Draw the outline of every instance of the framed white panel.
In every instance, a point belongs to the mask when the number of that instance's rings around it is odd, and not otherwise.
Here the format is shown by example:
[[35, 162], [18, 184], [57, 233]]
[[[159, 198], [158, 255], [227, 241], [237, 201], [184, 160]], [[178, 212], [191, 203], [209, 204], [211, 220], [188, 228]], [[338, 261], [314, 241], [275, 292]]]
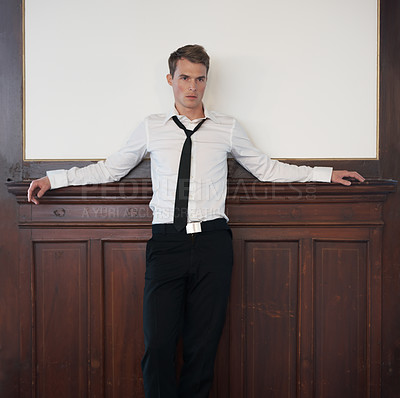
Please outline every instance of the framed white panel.
[[273, 158], [377, 158], [377, 99], [378, 9], [377, 0], [246, 0], [205, 0], [201, 2], [170, 0], [136, 1], [128, 0], [25, 0], [25, 160], [92, 159], [104, 158], [124, 144], [130, 132], [148, 114], [168, 111], [173, 104], [172, 91], [165, 79], [169, 54], [182, 45], [195, 43], [203, 45], [211, 56], [211, 66], [205, 102], [206, 107], [235, 116], [244, 126], [255, 144]]

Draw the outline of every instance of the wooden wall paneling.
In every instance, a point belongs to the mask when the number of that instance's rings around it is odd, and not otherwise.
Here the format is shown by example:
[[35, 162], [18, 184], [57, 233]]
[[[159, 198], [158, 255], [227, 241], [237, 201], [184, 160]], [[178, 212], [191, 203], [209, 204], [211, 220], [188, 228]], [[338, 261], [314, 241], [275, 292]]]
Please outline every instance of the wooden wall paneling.
[[148, 225], [151, 218], [151, 213], [147, 203], [131, 205], [129, 204], [122, 204], [116, 203], [112, 205], [101, 203], [88, 205], [83, 207], [68, 203], [52, 203], [45, 206], [34, 206], [31, 213], [31, 222], [47, 226], [54, 225], [61, 227], [65, 224], [65, 226], [79, 226], [86, 227], [91, 223], [104, 226], [107, 222], [113, 225], [114, 229], [118, 221], [121, 225], [130, 223], [134, 219], [140, 218], [142, 222]]
[[104, 298], [104, 280], [103, 259], [103, 247], [101, 238], [92, 235], [90, 241], [89, 283], [89, 326], [89, 351], [90, 349], [88, 397], [93, 398], [99, 398], [104, 396], [105, 386], [104, 374], [105, 370], [104, 339], [105, 326], [104, 322], [104, 309], [105, 305]]
[[245, 262], [245, 241], [243, 235], [243, 230], [238, 228], [232, 227], [233, 237], [234, 258], [231, 282], [231, 287], [229, 303], [229, 321], [230, 339], [229, 343], [230, 361], [227, 367], [229, 368], [229, 380], [230, 394], [229, 398], [240, 398], [245, 397], [245, 386], [243, 382], [245, 369], [245, 353], [243, 348], [245, 343], [245, 312], [243, 307], [244, 295], [244, 279], [245, 267], [240, 266]]
[[[277, 244], [296, 242], [298, 253], [296, 288], [299, 292], [296, 302], [295, 362], [296, 369], [295, 392], [283, 388], [268, 392], [271, 397], [281, 397], [294, 396], [299, 398], [352, 397], [379, 397], [380, 382], [379, 355], [380, 331], [380, 264], [381, 226], [372, 229], [367, 226], [328, 228], [324, 227], [302, 228], [233, 228], [235, 240], [235, 261], [242, 269], [234, 269], [231, 299], [231, 358], [238, 359], [231, 362], [231, 373], [230, 380], [232, 397], [244, 397], [261, 396], [266, 386], [258, 386], [256, 381], [247, 384], [252, 375], [252, 359], [248, 354], [248, 348], [254, 338], [249, 332], [254, 329], [261, 331], [261, 326], [256, 327], [251, 314], [257, 306], [250, 302], [268, 303], [268, 284], [261, 300], [248, 300], [248, 292], [258, 292], [249, 282], [253, 279], [255, 259], [261, 259], [257, 264], [274, 263], [265, 253], [257, 257], [253, 254], [270, 242]], [[256, 344], [261, 360], [255, 360], [258, 374], [262, 374], [264, 368], [280, 374], [273, 382], [279, 386], [279, 377], [286, 372], [276, 370], [282, 362], [285, 350], [277, 349], [287, 337], [282, 331], [277, 333], [274, 325], [271, 338], [274, 343], [273, 348], [283, 356], [267, 366], [263, 366], [270, 351], [261, 344]], [[290, 262], [282, 256], [281, 271], [286, 278], [290, 274], [287, 269]], [[258, 284], [264, 282], [266, 278], [260, 272], [256, 279]], [[268, 279], [277, 281], [271, 273]], [[325, 251], [325, 258], [321, 255]], [[241, 329], [241, 333], [234, 332]]]
[[21, 6], [19, 1], [0, 1], [0, 8], [0, 151], [0, 218], [1, 222], [0, 233], [0, 396], [13, 398], [18, 396], [22, 390], [30, 389], [31, 384], [21, 386], [21, 379], [26, 380], [25, 376], [28, 372], [27, 361], [20, 363], [20, 349], [26, 349], [29, 344], [29, 340], [20, 348], [19, 324], [20, 320], [19, 308], [21, 304], [19, 296], [19, 258], [18, 209], [14, 197], [8, 193], [5, 181], [16, 180], [21, 180], [22, 168], [21, 138], [22, 134], [22, 88], [21, 81], [22, 71], [21, 54], [22, 32]]
[[88, 242], [52, 242], [34, 242], [34, 279], [32, 280], [35, 354], [34, 359], [36, 383], [36, 396], [43, 398], [56, 396], [68, 398], [73, 397], [87, 397], [88, 374]]
[[297, 385], [297, 393], [296, 397], [301, 398], [305, 398], [314, 397], [314, 370], [315, 366], [314, 353], [314, 273], [313, 239], [310, 237], [302, 237], [300, 240], [300, 247], [299, 254], [300, 260], [299, 277], [298, 281], [299, 285], [298, 326], [298, 341], [297, 362], [298, 366]]
[[33, 250], [32, 239], [31, 240], [32, 231], [28, 229], [19, 229], [19, 242], [21, 242], [19, 253], [18, 270], [18, 289], [19, 293], [18, 297], [19, 319], [19, 326], [16, 330], [19, 338], [19, 373], [18, 394], [14, 395], [9, 391], [0, 390], [6, 394], [10, 394], [10, 397], [16, 396], [21, 397], [33, 397], [36, 389], [36, 378], [32, 376], [34, 371], [33, 358], [34, 354], [32, 337], [34, 317], [33, 313], [32, 296], [32, 289], [33, 281], [32, 277], [34, 268]]
[[[359, 374], [360, 366], [365, 368], [366, 382], [360, 384], [373, 395], [372, 384], [376, 383], [376, 391], [380, 390], [379, 364], [379, 326], [373, 325], [374, 332], [365, 331], [365, 340], [352, 334], [352, 326], [361, 331], [363, 322], [359, 321], [364, 315], [365, 323], [379, 322], [379, 298], [363, 312], [350, 309], [346, 314], [353, 324], [340, 326], [342, 336], [350, 336], [361, 347], [365, 347], [365, 358], [350, 351], [343, 362], [331, 360], [328, 355], [321, 358], [316, 352], [319, 343], [332, 340], [338, 351], [344, 352], [341, 339], [336, 340], [320, 326], [324, 324], [324, 311], [317, 307], [321, 294], [317, 287], [319, 267], [324, 263], [316, 254], [315, 242], [330, 243], [337, 252], [346, 244], [364, 253], [360, 261], [366, 270], [380, 266], [380, 233], [382, 226], [382, 200], [393, 188], [391, 182], [386, 185], [359, 185], [350, 189], [322, 184], [315, 187], [312, 198], [308, 198], [309, 186], [297, 185], [296, 197], [285, 197], [291, 189], [281, 186], [283, 194], [272, 199], [246, 199], [241, 203], [242, 211], [238, 212], [240, 197], [235, 196], [228, 206], [232, 216], [235, 258], [229, 314], [219, 349], [212, 398], [227, 398], [257, 397], [267, 392], [273, 397], [320, 398], [319, 394], [330, 395], [321, 388], [321, 381], [332, 384], [349, 370], [351, 374]], [[145, 248], [150, 231], [139, 214], [127, 220], [117, 216], [115, 209], [136, 206], [136, 201], [116, 198], [109, 199], [102, 197], [103, 189], [89, 188], [100, 195], [94, 200], [75, 187], [54, 192], [41, 203], [41, 210], [25, 203], [26, 184], [15, 183], [9, 186], [21, 205], [19, 219], [22, 238], [35, 244], [64, 245], [87, 241], [87, 282], [86, 295], [89, 305], [87, 317], [88, 335], [89, 393], [93, 396], [143, 395], [140, 366], [141, 355], [134, 343], [142, 346], [141, 312], [145, 262]], [[327, 279], [330, 290], [344, 296], [341, 284], [347, 280], [368, 281], [368, 291], [380, 296], [379, 269], [361, 277], [356, 268], [347, 267], [353, 260], [345, 262], [337, 270], [335, 257], [328, 264], [335, 277]], [[344, 383], [336, 393], [351, 397], [361, 389]], [[101, 208], [103, 216], [80, 220], [79, 213], [89, 212]], [[22, 257], [29, 268], [31, 254], [28, 250]], [[118, 185], [105, 187], [111, 197]], [[268, 188], [272, 186], [261, 184], [254, 186], [255, 191]], [[317, 369], [323, 369], [330, 379], [321, 376]], [[62, 212], [63, 220], [57, 224], [57, 219]], [[28, 291], [30, 286], [29, 278], [25, 278]], [[26, 274], [35, 275], [35, 268]], [[285, 221], [278, 224], [276, 216]], [[41, 331], [37, 324], [33, 324], [35, 330]], [[130, 332], [133, 343], [128, 345]], [[35, 252], [35, 264], [39, 261]]]
[[[396, 0], [380, 0], [380, 113], [379, 117], [380, 131], [380, 161], [381, 177], [400, 180], [400, 81], [399, 77], [400, 65], [400, 2]], [[398, 243], [400, 238], [400, 189], [396, 194], [390, 195], [386, 203], [384, 216], [385, 224], [384, 237], [382, 251], [383, 255], [382, 306], [382, 398], [396, 398], [400, 396], [400, 340], [399, 336], [400, 324], [400, 247]]]
[[133, 396], [140, 398], [144, 397], [143, 383], [141, 367], [141, 359], [144, 353], [144, 346], [142, 312], [145, 271], [145, 252], [146, 242], [142, 241], [119, 242], [107, 241], [103, 243], [104, 273], [103, 277], [104, 283], [104, 291], [105, 347], [105, 397], [111, 397], [115, 398]]
[[363, 398], [368, 396], [367, 362], [370, 360], [368, 350], [367, 334], [369, 317], [368, 298], [369, 294], [367, 252], [368, 242], [316, 241], [314, 246], [315, 254], [315, 287], [315, 324], [315, 396], [319, 398], [335, 398], [341, 396], [359, 398]]
[[367, 348], [369, 357], [368, 368], [368, 379], [371, 397], [382, 397], [382, 365], [382, 340], [383, 336], [382, 323], [382, 305], [383, 301], [382, 296], [383, 289], [382, 282], [382, 256], [383, 228], [371, 228], [368, 249], [368, 262], [369, 266], [368, 271], [368, 293], [369, 291], [368, 302], [369, 309], [368, 313], [369, 317], [368, 322], [368, 346]]
[[[381, 222], [382, 212], [382, 204], [378, 202], [380, 198], [368, 198], [361, 195], [350, 199], [348, 197], [344, 198], [335, 197], [327, 198], [322, 202], [317, 198], [312, 196], [300, 205], [302, 192], [297, 197], [289, 198], [280, 204], [278, 200], [271, 200], [272, 203], [268, 203], [268, 212], [263, 209], [264, 205], [261, 198], [242, 199], [239, 203], [233, 203], [228, 206], [228, 216], [237, 223], [250, 226], [273, 225], [280, 226], [289, 225], [293, 226], [317, 224], [322, 225], [369, 225], [376, 222]], [[374, 207], [370, 205], [373, 201], [377, 202]]]
[[299, 246], [298, 242], [278, 241], [260, 241], [247, 241], [245, 245], [246, 255], [246, 266], [244, 286], [245, 290], [244, 304], [246, 321], [245, 366], [245, 385], [246, 395], [250, 398], [256, 398], [261, 396], [276, 397], [296, 397], [296, 379], [298, 300], [298, 275], [299, 261], [298, 256]]

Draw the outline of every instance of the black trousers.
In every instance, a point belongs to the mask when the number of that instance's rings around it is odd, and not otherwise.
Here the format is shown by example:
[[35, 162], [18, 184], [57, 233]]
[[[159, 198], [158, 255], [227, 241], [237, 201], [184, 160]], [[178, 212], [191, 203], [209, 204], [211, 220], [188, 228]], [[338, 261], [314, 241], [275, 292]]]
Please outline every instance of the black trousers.
[[[232, 235], [229, 229], [192, 234], [180, 233], [153, 234], [147, 245], [143, 316], [144, 320], [145, 350], [142, 365], [146, 398], [207, 398], [212, 384], [215, 356], [224, 323], [229, 292], [233, 258], [232, 253]], [[178, 384], [176, 379], [175, 356], [178, 339], [183, 335], [183, 356], [184, 362]]]

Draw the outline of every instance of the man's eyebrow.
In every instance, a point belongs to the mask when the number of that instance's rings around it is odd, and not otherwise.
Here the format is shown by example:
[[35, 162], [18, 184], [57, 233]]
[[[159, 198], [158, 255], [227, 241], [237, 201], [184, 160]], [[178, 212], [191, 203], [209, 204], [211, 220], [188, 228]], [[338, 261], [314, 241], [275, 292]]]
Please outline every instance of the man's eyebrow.
[[[201, 75], [201, 76], [196, 77], [196, 79], [205, 79], [206, 77], [205, 75]], [[190, 76], [185, 74], [180, 74], [179, 77], [186, 77], [190, 78]]]

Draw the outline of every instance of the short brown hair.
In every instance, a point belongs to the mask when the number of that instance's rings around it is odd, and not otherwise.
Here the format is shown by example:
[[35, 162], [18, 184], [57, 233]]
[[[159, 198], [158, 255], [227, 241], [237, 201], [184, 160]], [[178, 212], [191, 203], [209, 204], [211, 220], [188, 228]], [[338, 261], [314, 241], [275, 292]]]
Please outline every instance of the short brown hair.
[[195, 44], [196, 45], [187, 45], [180, 48], [170, 54], [168, 61], [170, 73], [173, 77], [175, 72], [178, 60], [182, 59], [186, 59], [193, 63], [198, 63], [203, 64], [206, 68], [208, 74], [210, 59], [207, 53], [203, 47]]

